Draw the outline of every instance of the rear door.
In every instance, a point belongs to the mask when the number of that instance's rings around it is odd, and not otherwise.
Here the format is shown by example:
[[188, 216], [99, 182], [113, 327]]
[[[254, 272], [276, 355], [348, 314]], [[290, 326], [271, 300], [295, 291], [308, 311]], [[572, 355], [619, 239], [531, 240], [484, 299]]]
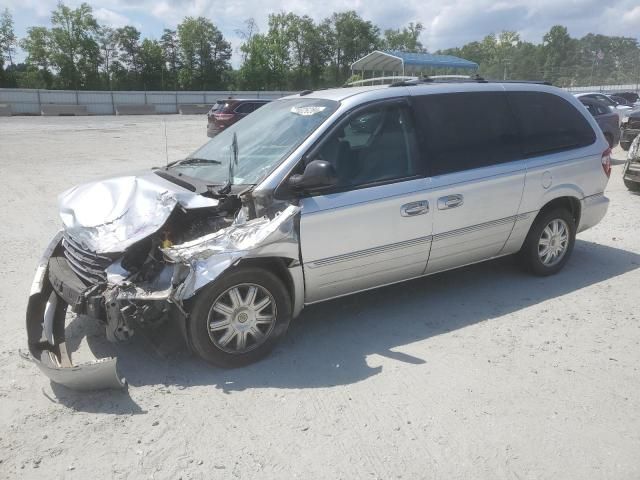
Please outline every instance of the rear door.
[[428, 199], [433, 208], [433, 239], [431, 252], [426, 272], [432, 273], [487, 259], [500, 254], [514, 226], [523, 192], [526, 168], [523, 162], [519, 130], [504, 91], [483, 91], [415, 96], [414, 102], [426, 143], [426, 155], [430, 171]]
[[418, 150], [414, 118], [407, 100], [396, 100], [379, 102], [360, 108], [348, 116], [318, 147], [308, 160], [322, 159], [331, 163], [337, 171], [339, 182], [335, 188], [321, 193], [311, 194], [301, 199], [300, 241], [305, 277], [306, 304], [422, 275], [427, 262], [431, 240], [432, 210], [427, 198], [424, 164]]

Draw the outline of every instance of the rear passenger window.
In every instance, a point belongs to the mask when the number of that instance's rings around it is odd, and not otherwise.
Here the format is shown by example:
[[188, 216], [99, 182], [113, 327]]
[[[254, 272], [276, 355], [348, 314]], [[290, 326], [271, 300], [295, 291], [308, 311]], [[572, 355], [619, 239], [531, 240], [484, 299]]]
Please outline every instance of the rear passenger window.
[[518, 127], [505, 95], [501, 92], [469, 92], [415, 97], [416, 110], [423, 120], [425, 140], [427, 145], [428, 158], [432, 175], [439, 175], [517, 160], [522, 156]]
[[255, 103], [244, 103], [240, 105], [235, 109], [235, 113], [246, 114], [250, 113], [255, 110], [254, 104]]
[[567, 101], [559, 96], [542, 92], [508, 92], [507, 94], [522, 127], [524, 153], [528, 156], [550, 153], [586, 146], [594, 143], [596, 139], [594, 131], [581, 113]]

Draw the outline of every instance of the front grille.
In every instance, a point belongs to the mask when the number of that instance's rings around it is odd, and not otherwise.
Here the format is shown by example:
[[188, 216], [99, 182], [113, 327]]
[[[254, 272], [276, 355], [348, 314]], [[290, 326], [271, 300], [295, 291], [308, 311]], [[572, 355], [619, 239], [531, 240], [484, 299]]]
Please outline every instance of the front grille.
[[112, 263], [112, 259], [103, 255], [99, 255], [89, 250], [84, 248], [77, 242], [72, 239], [67, 235], [65, 235], [62, 242], [64, 255], [68, 262], [71, 269], [82, 279], [90, 284], [94, 284], [106, 281], [106, 274], [105, 269]]

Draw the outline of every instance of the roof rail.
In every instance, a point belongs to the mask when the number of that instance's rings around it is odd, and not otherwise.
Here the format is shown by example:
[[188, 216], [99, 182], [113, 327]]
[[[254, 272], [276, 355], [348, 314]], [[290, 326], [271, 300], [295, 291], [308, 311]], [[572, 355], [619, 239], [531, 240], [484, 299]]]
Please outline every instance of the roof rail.
[[390, 87], [410, 86], [422, 84], [439, 83], [458, 83], [462, 82], [483, 83], [524, 83], [528, 84], [553, 85], [549, 82], [545, 81], [517, 80], [487, 80], [477, 74], [472, 76], [458, 75], [450, 75], [428, 76], [407, 80], [400, 81], [392, 83]]
[[472, 76], [462, 75], [449, 75], [427, 76], [405, 81], [396, 82], [391, 84], [390, 87], [410, 86], [415, 85], [429, 83], [446, 83], [450, 82], [454, 83], [463, 82], [488, 83], [485, 79], [477, 74]]
[[378, 84], [392, 83], [400, 81], [416, 80], [420, 77], [412, 76], [406, 76], [397, 75], [393, 76], [389, 76], [375, 77], [349, 82], [344, 84], [343, 87], [359, 86], [363, 86], [367, 84], [371, 83], [371, 85]]

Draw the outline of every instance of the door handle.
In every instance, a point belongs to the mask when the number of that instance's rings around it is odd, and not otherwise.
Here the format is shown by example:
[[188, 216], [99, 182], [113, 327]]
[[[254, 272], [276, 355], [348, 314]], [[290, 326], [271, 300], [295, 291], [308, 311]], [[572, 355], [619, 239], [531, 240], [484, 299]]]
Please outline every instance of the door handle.
[[446, 196], [438, 198], [438, 209], [441, 210], [455, 208], [463, 205], [464, 201], [463, 195], [459, 194], [455, 194]]
[[425, 200], [418, 201], [409, 203], [402, 205], [400, 210], [401, 216], [406, 217], [414, 216], [424, 214], [429, 212], [429, 203]]

